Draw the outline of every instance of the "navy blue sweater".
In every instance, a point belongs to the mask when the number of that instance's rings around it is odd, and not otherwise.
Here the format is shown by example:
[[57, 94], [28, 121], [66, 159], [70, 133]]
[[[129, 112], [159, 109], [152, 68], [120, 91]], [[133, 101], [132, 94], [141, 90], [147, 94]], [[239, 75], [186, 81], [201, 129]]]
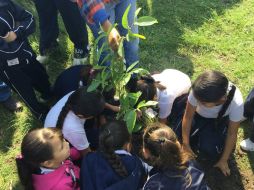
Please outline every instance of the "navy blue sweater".
[[[31, 47], [28, 42], [27, 37], [35, 31], [35, 24], [33, 16], [31, 13], [23, 9], [23, 8], [9, 0], [0, 0], [0, 57], [0, 62], [1, 66], [7, 66], [7, 65], [11, 66], [15, 64], [27, 63], [32, 57], [36, 57]], [[17, 37], [15, 41], [8, 43], [4, 41], [2, 37], [4, 37], [10, 30], [16, 33]]]
[[119, 154], [128, 172], [129, 176], [125, 178], [120, 177], [113, 169], [109, 164], [104, 158], [102, 154], [98, 152], [94, 152], [89, 154], [84, 158], [82, 163], [80, 179], [81, 179], [81, 190], [134, 190], [142, 188], [145, 179], [148, 172], [148, 168], [146, 166], [138, 157], [124, 154]]
[[[179, 171], [180, 170], [169, 170], [162, 172], [153, 172], [156, 173], [152, 175], [149, 179], [144, 186], [143, 190], [159, 190], [157, 189], [164, 190], [210, 190], [210, 188], [209, 188], [204, 180], [204, 172], [200, 170], [196, 163], [197, 162], [192, 161], [188, 163], [188, 165], [187, 169]], [[190, 175], [191, 179], [190, 184], [186, 184], [187, 175]]]

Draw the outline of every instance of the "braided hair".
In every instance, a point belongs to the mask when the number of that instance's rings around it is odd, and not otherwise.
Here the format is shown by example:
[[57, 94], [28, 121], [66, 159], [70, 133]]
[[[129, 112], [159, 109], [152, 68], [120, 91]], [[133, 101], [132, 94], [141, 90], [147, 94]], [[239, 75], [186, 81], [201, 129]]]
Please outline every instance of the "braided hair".
[[[193, 93], [196, 98], [201, 102], [214, 103], [219, 101], [222, 97], [227, 96], [225, 101], [222, 106], [218, 114], [217, 119], [217, 123], [219, 123], [229, 106], [233, 99], [236, 89], [236, 88], [233, 84], [229, 84], [229, 82], [226, 76], [222, 73], [218, 71], [212, 71], [214, 70], [205, 72], [198, 76], [198, 77], [195, 81], [192, 86]], [[228, 93], [228, 91], [229, 87], [230, 89]]]
[[127, 127], [123, 121], [112, 121], [108, 123], [101, 127], [101, 129], [99, 137], [99, 149], [100, 151], [113, 169], [119, 176], [123, 177], [123, 178], [128, 176], [128, 173], [126, 168], [122, 162], [121, 157], [114, 152], [115, 150], [122, 149], [125, 144], [129, 142], [130, 142], [130, 135], [128, 131]]
[[83, 87], [82, 87], [73, 92], [69, 97], [67, 101], [59, 114], [56, 127], [60, 129], [62, 129], [64, 122], [65, 119], [69, 111], [73, 111], [75, 115], [81, 115], [85, 117], [85, 118], [93, 116], [93, 117], [98, 115], [104, 110], [105, 102], [103, 96], [99, 93], [95, 91], [91, 92], [87, 92], [87, 88]]

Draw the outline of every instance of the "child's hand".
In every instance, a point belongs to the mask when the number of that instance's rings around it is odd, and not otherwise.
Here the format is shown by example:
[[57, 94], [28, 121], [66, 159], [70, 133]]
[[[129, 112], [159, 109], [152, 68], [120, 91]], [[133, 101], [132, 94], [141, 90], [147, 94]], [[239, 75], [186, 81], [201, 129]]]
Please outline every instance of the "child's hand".
[[15, 32], [11, 31], [9, 32], [8, 32], [4, 38], [4, 41], [8, 43], [16, 40], [17, 36]]
[[221, 171], [225, 176], [229, 176], [231, 172], [229, 168], [227, 160], [220, 160], [213, 166], [219, 168]]
[[120, 107], [119, 106], [115, 106], [108, 103], [106, 103], [105, 106], [105, 108], [112, 110], [114, 112], [120, 112]]

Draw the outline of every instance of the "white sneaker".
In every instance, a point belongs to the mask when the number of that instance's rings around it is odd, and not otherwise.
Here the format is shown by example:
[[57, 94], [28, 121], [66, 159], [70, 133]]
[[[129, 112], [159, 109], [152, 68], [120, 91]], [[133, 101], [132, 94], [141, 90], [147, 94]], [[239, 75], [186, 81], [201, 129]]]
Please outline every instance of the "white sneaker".
[[46, 62], [48, 58], [48, 56], [39, 55], [36, 57], [37, 61], [38, 61], [42, 64]]
[[87, 62], [88, 58], [86, 57], [84, 58], [73, 58], [73, 65], [78, 65], [87, 64]]
[[254, 151], [254, 142], [253, 142], [248, 138], [244, 140], [240, 143], [240, 146], [243, 150], [248, 151]]

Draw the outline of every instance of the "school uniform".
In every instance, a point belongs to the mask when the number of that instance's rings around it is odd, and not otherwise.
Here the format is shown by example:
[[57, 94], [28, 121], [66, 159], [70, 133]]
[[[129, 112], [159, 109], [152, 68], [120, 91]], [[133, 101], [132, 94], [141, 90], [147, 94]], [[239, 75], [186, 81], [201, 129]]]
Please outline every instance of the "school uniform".
[[90, 153], [83, 159], [82, 164], [80, 176], [81, 184], [81, 189], [84, 190], [90, 189], [88, 190], [135, 190], [141, 188], [148, 172], [145, 166], [138, 157], [132, 155], [124, 150], [118, 150], [114, 152], [121, 157], [124, 166], [125, 166], [128, 173], [128, 176], [124, 178], [119, 176], [113, 169], [108, 162], [100, 152], [96, 152]]
[[19, 94], [19, 95], [35, 116], [40, 119], [44, 117], [45, 113], [48, 111], [47, 107], [42, 104], [38, 102], [35, 94], [34, 89], [40, 92], [42, 98], [47, 99], [51, 96], [50, 85], [48, 80], [48, 76], [44, 67], [36, 60], [36, 56], [29, 43], [27, 37], [35, 31], [35, 24], [34, 19], [32, 14], [9, 0], [0, 0], [0, 32], [2, 37], [6, 35], [9, 31], [13, 31], [17, 36], [16, 40], [12, 42], [8, 43], [3, 40], [3, 38], [0, 38], [0, 79], [6, 83], [10, 87]]
[[70, 67], [62, 72], [57, 78], [54, 84], [54, 95], [59, 99], [61, 98], [70, 92], [78, 89], [80, 85], [81, 82], [82, 84], [82, 86], [88, 84], [83, 84], [81, 81], [81, 72], [84, 67], [85, 69], [85, 66], [83, 65], [77, 65]]
[[[242, 94], [237, 87], [233, 98], [221, 120], [218, 124], [217, 121], [217, 117], [222, 105], [216, 106], [209, 108], [202, 105], [194, 96], [192, 90], [188, 97], [188, 101], [192, 106], [196, 107], [196, 112], [193, 119], [192, 124], [190, 135], [190, 144], [193, 149], [198, 151], [205, 156], [214, 161], [218, 159], [222, 153], [224, 149], [225, 142], [227, 134], [228, 126], [230, 121], [236, 122], [240, 122], [243, 118], [243, 114], [244, 110]], [[176, 127], [178, 128], [173, 128], [180, 140], [182, 136], [182, 128], [181, 124]], [[231, 88], [231, 85], [228, 86], [228, 92]]]
[[[210, 190], [210, 188], [209, 188], [204, 180], [204, 173], [199, 167], [198, 168], [196, 163], [191, 161], [190, 163], [189, 161], [187, 168], [183, 170], [180, 171], [176, 170], [172, 170], [160, 171], [156, 172], [151, 176], [150, 177], [146, 183], [143, 188], [145, 190], [159, 190], [157, 189], [164, 190], [198, 190]], [[186, 178], [187, 180], [189, 176], [191, 178], [189, 184], [187, 184], [186, 180]]]
[[76, 166], [69, 160], [66, 160], [60, 167], [56, 169], [52, 169], [40, 168], [40, 172], [37, 174], [32, 174], [33, 186], [35, 190], [78, 190], [80, 189], [79, 184], [79, 175], [80, 169]]
[[164, 90], [157, 89], [157, 98], [159, 109], [159, 118], [163, 119], [167, 118], [171, 115], [172, 115], [171, 119], [174, 119], [183, 115], [187, 99], [187, 95], [191, 86], [191, 81], [189, 77], [184, 73], [180, 71], [173, 69], [167, 69], [162, 72], [158, 74], [152, 75], [155, 81], [161, 82], [159, 83], [167, 88]]
[[78, 8], [77, 3], [71, 0], [34, 0], [36, 9], [38, 13], [39, 18], [40, 38], [39, 50], [41, 55], [45, 55], [47, 49], [54, 45], [57, 39], [59, 34], [58, 19], [58, 11], [59, 11], [63, 19], [64, 24], [68, 34], [71, 40], [74, 44], [75, 49], [79, 52], [74, 52], [79, 54], [83, 57], [89, 53], [87, 48], [88, 44], [88, 36], [85, 23], [81, 16]]

